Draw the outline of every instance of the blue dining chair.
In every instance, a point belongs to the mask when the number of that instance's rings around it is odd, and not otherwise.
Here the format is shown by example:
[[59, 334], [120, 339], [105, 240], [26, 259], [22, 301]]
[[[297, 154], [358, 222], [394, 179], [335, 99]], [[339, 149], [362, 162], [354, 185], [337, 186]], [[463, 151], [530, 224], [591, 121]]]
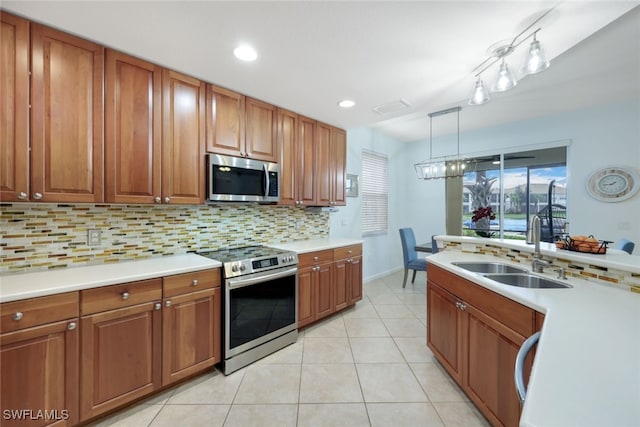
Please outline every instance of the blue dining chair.
[[622, 250], [630, 254], [632, 254], [633, 251], [635, 246], [635, 243], [625, 238], [621, 238], [617, 243], [615, 249], [617, 249]]
[[418, 258], [417, 252], [415, 250], [416, 242], [414, 233], [412, 228], [403, 228], [399, 230], [401, 239], [404, 262], [404, 272], [403, 287], [405, 289], [408, 272], [409, 270], [413, 270], [413, 275], [411, 283], [414, 283], [417, 270], [418, 271], [426, 271], [427, 265], [425, 258]]

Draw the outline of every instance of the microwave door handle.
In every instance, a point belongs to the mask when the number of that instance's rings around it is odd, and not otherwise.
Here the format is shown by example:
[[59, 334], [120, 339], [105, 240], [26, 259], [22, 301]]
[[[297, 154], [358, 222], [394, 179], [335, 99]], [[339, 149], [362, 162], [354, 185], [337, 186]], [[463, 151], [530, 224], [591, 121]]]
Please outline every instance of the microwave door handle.
[[264, 183], [265, 181], [265, 185], [263, 193], [264, 197], [268, 197], [269, 187], [270, 189], [270, 183], [268, 169], [267, 164], [263, 164], [263, 170], [265, 178]]

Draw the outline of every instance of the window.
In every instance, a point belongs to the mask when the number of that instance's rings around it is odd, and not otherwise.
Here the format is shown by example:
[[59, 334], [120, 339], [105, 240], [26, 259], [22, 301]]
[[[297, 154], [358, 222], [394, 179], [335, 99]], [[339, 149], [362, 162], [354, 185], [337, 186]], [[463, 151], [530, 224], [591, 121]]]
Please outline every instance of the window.
[[[462, 202], [463, 220], [462, 226], [464, 235], [488, 237], [501, 237], [509, 239], [525, 239], [530, 217], [537, 214], [542, 220], [542, 240], [552, 242], [555, 236], [563, 232], [567, 218], [566, 213], [567, 176], [566, 171], [566, 147], [554, 148], [513, 153], [484, 157], [476, 157], [477, 167], [475, 172], [466, 173], [463, 178], [463, 198]], [[493, 216], [479, 218], [473, 214], [491, 206]]]
[[388, 156], [370, 151], [363, 150], [362, 157], [362, 235], [387, 234], [388, 212]]

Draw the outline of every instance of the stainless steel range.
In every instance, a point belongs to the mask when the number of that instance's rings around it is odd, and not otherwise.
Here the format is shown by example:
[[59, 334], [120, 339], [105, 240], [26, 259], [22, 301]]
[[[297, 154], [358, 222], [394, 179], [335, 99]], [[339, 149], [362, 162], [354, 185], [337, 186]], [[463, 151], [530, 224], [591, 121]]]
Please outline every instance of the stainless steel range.
[[201, 252], [200, 255], [219, 261], [223, 264], [222, 274], [223, 278], [223, 371], [225, 375], [237, 370], [296, 341], [297, 337], [297, 300], [297, 270], [298, 258], [296, 253], [264, 246], [251, 246], [217, 251]]

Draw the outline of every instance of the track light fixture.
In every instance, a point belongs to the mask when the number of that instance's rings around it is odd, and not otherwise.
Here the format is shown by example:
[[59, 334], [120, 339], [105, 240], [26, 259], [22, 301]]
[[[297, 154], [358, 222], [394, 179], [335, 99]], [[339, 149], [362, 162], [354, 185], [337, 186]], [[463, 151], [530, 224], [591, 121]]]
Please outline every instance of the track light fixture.
[[540, 27], [525, 35], [534, 26], [554, 9], [550, 9], [534, 21], [510, 41], [500, 42], [495, 44], [489, 48], [489, 57], [475, 67], [473, 71], [476, 81], [470, 97], [468, 101], [468, 105], [481, 105], [487, 103], [490, 99], [489, 94], [485, 87], [481, 78], [481, 74], [500, 60], [500, 65], [497, 78], [492, 87], [492, 92], [503, 92], [514, 88], [517, 84], [518, 80], [514, 72], [509, 66], [506, 61], [506, 57], [515, 51], [517, 47], [533, 36], [525, 62], [521, 70], [523, 76], [540, 72], [548, 68], [550, 64], [547, 60], [543, 49], [536, 36], [541, 29]]

